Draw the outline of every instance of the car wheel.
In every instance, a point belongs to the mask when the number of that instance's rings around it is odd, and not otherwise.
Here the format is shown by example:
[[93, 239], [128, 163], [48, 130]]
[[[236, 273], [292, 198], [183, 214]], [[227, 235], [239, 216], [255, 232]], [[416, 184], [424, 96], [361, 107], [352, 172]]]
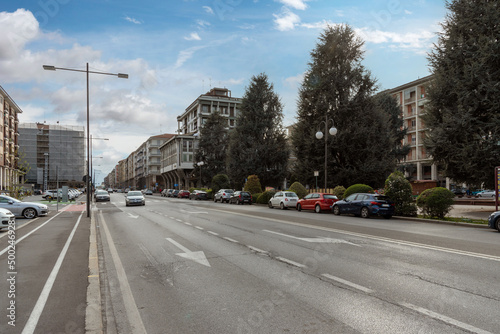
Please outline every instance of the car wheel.
[[271, 208], [273, 208], [273, 206], [270, 200], [268, 203], [268, 207]]
[[494, 225], [496, 229], [500, 232], [500, 218], [497, 218]]
[[280, 203], [280, 209], [283, 210], [285, 209], [284, 203]]
[[37, 215], [37, 213], [35, 209], [31, 208], [26, 208], [23, 212], [22, 214], [24, 218], [29, 219], [35, 218]]
[[333, 211], [334, 215], [340, 215], [340, 209], [337, 205], [333, 207]]
[[318, 203], [315, 207], [315, 212], [317, 213], [321, 213], [321, 208], [319, 204]]
[[217, 202], [216, 198], [214, 196], [214, 202]]
[[370, 214], [369, 215], [369, 211], [367, 207], [363, 207], [361, 210], [361, 217], [364, 218], [369, 218]]
[[301, 211], [302, 210], [301, 205], [302, 204], [297, 204], [297, 208], [296, 206], [297, 211]]

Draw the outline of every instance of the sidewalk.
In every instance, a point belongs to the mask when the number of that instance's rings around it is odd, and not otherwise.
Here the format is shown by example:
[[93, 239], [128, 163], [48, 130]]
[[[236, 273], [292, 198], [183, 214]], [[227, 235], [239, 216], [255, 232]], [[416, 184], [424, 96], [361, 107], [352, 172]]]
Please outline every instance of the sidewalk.
[[496, 207], [493, 205], [454, 205], [447, 216], [450, 217], [462, 218], [460, 217], [475, 219], [483, 219], [487, 220], [490, 214], [495, 211]]

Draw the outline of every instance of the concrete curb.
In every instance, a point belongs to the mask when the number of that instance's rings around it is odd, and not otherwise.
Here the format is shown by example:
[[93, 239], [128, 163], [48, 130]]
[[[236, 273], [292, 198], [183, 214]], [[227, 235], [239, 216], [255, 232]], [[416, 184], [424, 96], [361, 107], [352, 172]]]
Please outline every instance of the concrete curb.
[[85, 322], [85, 333], [99, 334], [103, 333], [102, 328], [103, 328], [102, 317], [101, 302], [99, 268], [98, 258], [97, 237], [96, 225], [93, 210], [91, 210], [90, 242], [89, 253], [89, 271], [87, 293], [87, 302]]
[[476, 224], [461, 222], [445, 221], [433, 219], [417, 218], [413, 217], [393, 216], [396, 218], [406, 220], [423, 222], [427, 223], [440, 224], [451, 225], [468, 227], [473, 228], [488, 228], [490, 227], [486, 224]]

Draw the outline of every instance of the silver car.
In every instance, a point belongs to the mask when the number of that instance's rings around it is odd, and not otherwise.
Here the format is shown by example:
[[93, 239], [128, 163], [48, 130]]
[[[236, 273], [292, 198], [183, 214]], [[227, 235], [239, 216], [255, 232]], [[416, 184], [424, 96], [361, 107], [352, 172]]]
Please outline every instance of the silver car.
[[279, 191], [271, 198], [268, 204], [269, 208], [271, 208], [278, 207], [282, 209], [290, 208], [295, 208], [297, 203], [299, 199], [296, 193], [291, 191]]
[[15, 224], [15, 217], [13, 213], [6, 209], [0, 208], [0, 229], [7, 228], [8, 228], [9, 224]]
[[145, 205], [145, 198], [141, 191], [129, 191], [125, 196], [126, 206], [133, 205]]
[[4, 208], [10, 211], [17, 217], [23, 217], [29, 219], [34, 218], [38, 216], [43, 216], [48, 214], [48, 206], [44, 204], [32, 202], [23, 202], [11, 197], [4, 195], [0, 195], [0, 208]]
[[230, 197], [233, 195], [234, 191], [231, 189], [220, 189], [214, 196], [214, 202], [220, 201], [221, 203], [226, 202], [230, 203], [229, 202]]

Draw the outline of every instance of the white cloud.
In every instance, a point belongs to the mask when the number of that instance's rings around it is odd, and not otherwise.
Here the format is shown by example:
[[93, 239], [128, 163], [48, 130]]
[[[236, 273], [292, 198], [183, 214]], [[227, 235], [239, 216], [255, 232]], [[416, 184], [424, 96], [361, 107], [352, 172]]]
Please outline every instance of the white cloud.
[[209, 27], [211, 24], [209, 22], [202, 20], [198, 20], [196, 21], [199, 27], [204, 28]]
[[410, 15], [411, 15], [413, 14], [414, 13], [408, 10], [404, 10], [405, 14]]
[[128, 16], [126, 16], [125, 19], [126, 20], [132, 23], [137, 24], [141, 24], [143, 23], [139, 21], [134, 18], [132, 18]]
[[12, 13], [6, 12], [0, 12], [0, 31], [2, 31], [2, 36], [0, 46], [0, 60], [15, 59], [17, 58], [24, 48], [26, 44], [34, 40], [39, 37], [41, 33], [39, 27], [39, 23], [31, 12], [24, 9], [19, 9]]
[[202, 8], [204, 9], [206, 13], [211, 14], [213, 15], [214, 13], [213, 9], [211, 7], [207, 6], [203, 6]]
[[300, 22], [300, 17], [286, 8], [283, 8], [281, 13], [279, 14], [272, 14], [275, 18], [274, 22], [276, 26], [276, 28], [280, 31], [284, 31], [293, 30]]
[[324, 20], [323, 21], [311, 23], [304, 23], [300, 24], [300, 26], [308, 29], [325, 29], [329, 26], [333, 26], [336, 24], [330, 21]]
[[298, 10], [305, 10], [307, 7], [305, 0], [280, 0], [278, 1], [286, 6], [291, 7]]
[[418, 33], [401, 33], [376, 30], [369, 30], [366, 28], [356, 29], [357, 34], [361, 36], [364, 41], [377, 44], [388, 43], [392, 49], [405, 49], [412, 50], [416, 52], [426, 52], [436, 35], [433, 32], [424, 30], [419, 30]]
[[188, 36], [183, 38], [186, 40], [199, 40], [197, 41], [201, 40], [201, 39], [197, 32], [193, 32]]
[[192, 58], [195, 52], [199, 50], [204, 48], [204, 46], [196, 46], [198, 47], [194, 47], [184, 50], [180, 51], [176, 61], [175, 68], [179, 68], [188, 60]]

